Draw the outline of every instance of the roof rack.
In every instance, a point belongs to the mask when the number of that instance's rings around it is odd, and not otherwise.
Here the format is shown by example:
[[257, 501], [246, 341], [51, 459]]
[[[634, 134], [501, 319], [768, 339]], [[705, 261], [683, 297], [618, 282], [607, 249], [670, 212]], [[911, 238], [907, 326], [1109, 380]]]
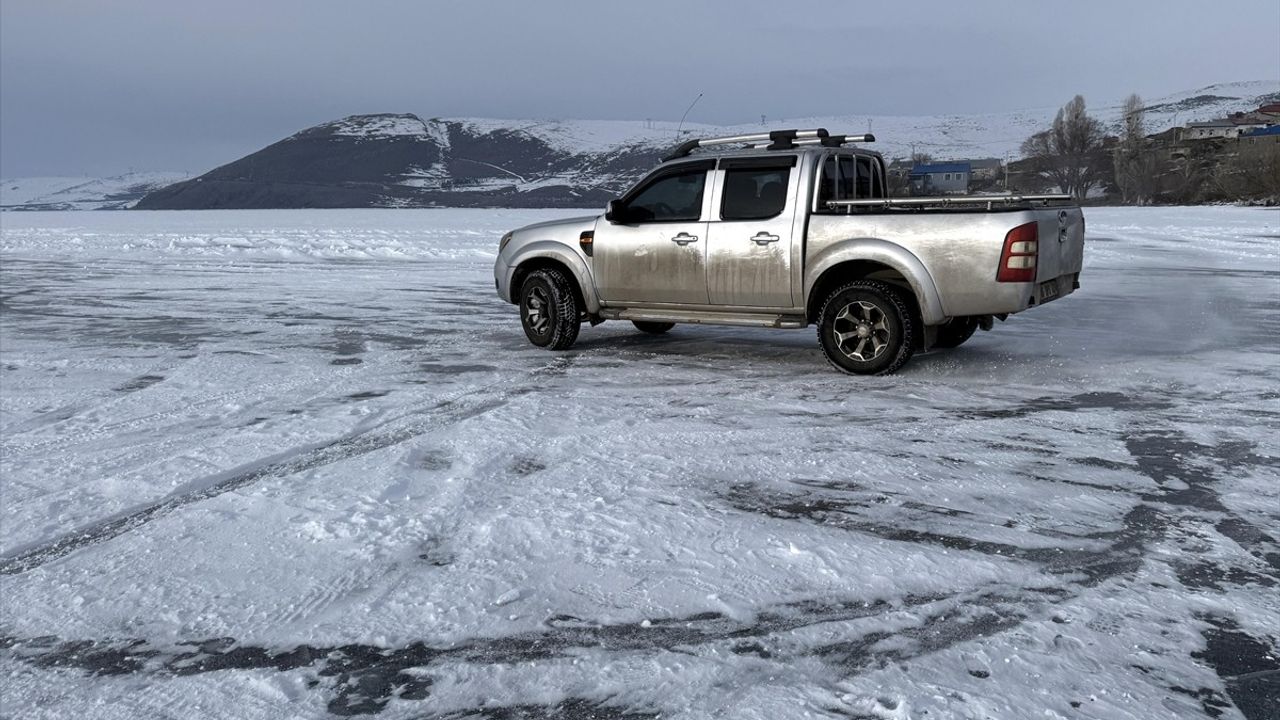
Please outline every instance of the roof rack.
[[764, 133], [688, 140], [677, 146], [670, 154], [663, 158], [663, 162], [687, 156], [694, 150], [701, 147], [734, 144], [754, 144], [757, 149], [778, 150], [789, 150], [802, 145], [820, 145], [826, 147], [837, 147], [850, 143], [875, 141], [873, 134], [831, 136], [825, 128], [807, 130], [793, 129], [772, 131]]

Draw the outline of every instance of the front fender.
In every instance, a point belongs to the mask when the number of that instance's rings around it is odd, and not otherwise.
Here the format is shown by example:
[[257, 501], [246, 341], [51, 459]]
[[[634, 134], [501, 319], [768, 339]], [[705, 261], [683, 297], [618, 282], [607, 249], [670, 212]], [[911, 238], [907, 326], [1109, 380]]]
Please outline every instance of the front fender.
[[942, 323], [946, 317], [939, 293], [931, 275], [918, 257], [900, 245], [875, 238], [854, 238], [829, 244], [807, 262], [805, 273], [804, 286], [807, 307], [811, 294], [826, 271], [842, 263], [857, 261], [869, 261], [886, 265], [903, 275], [914, 292], [925, 324], [934, 325]]
[[499, 290], [501, 295], [510, 302], [515, 302], [514, 295], [516, 289], [511, 287], [511, 282], [517, 270], [524, 264], [534, 260], [547, 259], [556, 261], [568, 268], [576, 281], [582, 293], [586, 311], [592, 314], [599, 313], [600, 304], [592, 276], [585, 257], [578, 249], [567, 246], [562, 242], [551, 240], [533, 240], [524, 243], [507, 253], [499, 254], [498, 263], [505, 266], [505, 281], [499, 277]]

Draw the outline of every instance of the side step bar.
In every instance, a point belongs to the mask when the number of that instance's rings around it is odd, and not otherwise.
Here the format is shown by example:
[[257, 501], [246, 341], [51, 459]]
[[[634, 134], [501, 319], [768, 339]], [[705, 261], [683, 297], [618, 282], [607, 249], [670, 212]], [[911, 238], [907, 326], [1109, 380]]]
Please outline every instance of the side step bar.
[[809, 324], [803, 315], [754, 314], [702, 311], [620, 308], [602, 308], [599, 314], [604, 319], [727, 325], [756, 327], [801, 329]]

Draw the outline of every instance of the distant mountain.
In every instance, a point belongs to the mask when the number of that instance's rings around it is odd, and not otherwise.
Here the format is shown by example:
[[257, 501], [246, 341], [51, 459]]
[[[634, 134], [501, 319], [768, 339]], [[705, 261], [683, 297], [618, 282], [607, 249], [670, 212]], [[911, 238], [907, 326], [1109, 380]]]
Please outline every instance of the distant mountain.
[[[553, 133], [534, 133], [526, 126], [462, 120], [422, 119], [410, 113], [354, 116], [312, 127], [196, 178], [155, 191], [137, 205], [143, 209], [474, 206], [540, 207], [599, 206], [658, 159], [663, 142], [596, 143], [595, 149], [575, 148], [570, 139], [557, 143]], [[592, 124], [565, 123], [566, 133], [575, 137]]]
[[[84, 181], [70, 194], [5, 191], [4, 209], [127, 207], [166, 209], [354, 207], [601, 207], [650, 169], [677, 142], [676, 123], [647, 121], [567, 121], [421, 118], [411, 114], [376, 114], [350, 117], [309, 128], [201, 176], [172, 184], [158, 183], [141, 199], [114, 189], [119, 178], [103, 181], [101, 197]], [[1051, 124], [1056, 106], [1001, 113], [935, 116], [846, 116], [769, 119], [768, 127], [826, 127], [834, 133], [872, 131], [879, 140], [872, 147], [891, 159], [923, 151], [938, 160], [1017, 157], [1022, 140]], [[1280, 100], [1280, 81], [1252, 81], [1213, 85], [1147, 101], [1149, 131], [1215, 118]], [[765, 125], [724, 126], [685, 125], [681, 138], [761, 132]], [[1113, 134], [1120, 130], [1121, 102], [1088, 108]], [[18, 189], [29, 181], [5, 181]]]
[[68, 177], [41, 177], [0, 180], [0, 210], [114, 210], [131, 208], [147, 194], [157, 189], [189, 178], [189, 174], [172, 172], [139, 172], [104, 178]]

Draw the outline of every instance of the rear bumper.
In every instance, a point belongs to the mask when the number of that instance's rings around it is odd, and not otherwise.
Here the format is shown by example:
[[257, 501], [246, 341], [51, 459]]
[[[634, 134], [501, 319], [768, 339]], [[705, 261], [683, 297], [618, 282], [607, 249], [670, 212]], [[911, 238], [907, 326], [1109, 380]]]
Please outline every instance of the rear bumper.
[[1080, 287], [1079, 280], [1079, 273], [1068, 273], [1051, 280], [1038, 283], [1035, 288], [1032, 299], [1032, 305], [1040, 305], [1064, 297]]
[[948, 298], [952, 301], [945, 304], [948, 317], [1015, 314], [1071, 294], [1078, 286], [1079, 273], [1068, 273], [1046, 281], [1018, 283], [994, 283], [968, 295], [958, 295]]

